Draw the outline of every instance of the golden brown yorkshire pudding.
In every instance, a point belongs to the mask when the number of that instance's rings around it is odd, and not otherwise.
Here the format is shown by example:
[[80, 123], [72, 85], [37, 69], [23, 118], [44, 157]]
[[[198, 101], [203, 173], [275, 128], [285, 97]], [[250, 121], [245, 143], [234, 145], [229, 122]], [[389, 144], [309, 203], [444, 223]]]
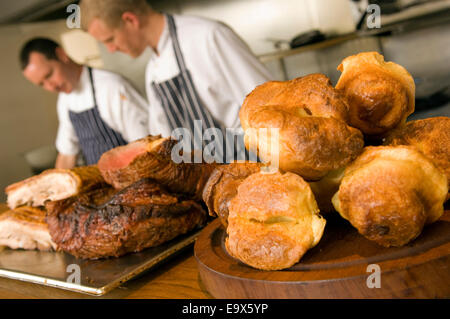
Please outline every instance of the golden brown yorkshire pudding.
[[343, 97], [340, 92], [334, 89], [329, 78], [322, 74], [311, 74], [288, 81], [273, 81], [267, 82], [255, 88], [245, 99], [240, 114], [240, 118], [243, 128], [247, 127], [251, 127], [248, 118], [252, 113], [258, 110], [261, 106], [278, 105], [284, 110], [292, 108], [294, 112], [298, 112], [302, 115], [308, 115], [322, 117], [332, 117], [344, 121], [348, 121], [348, 106], [346, 101]]
[[412, 77], [404, 67], [392, 62], [385, 62], [383, 56], [376, 52], [365, 52], [345, 58], [337, 69], [342, 72], [341, 76], [335, 88], [341, 90], [347, 99], [349, 107], [349, 124], [359, 129], [365, 134], [375, 136], [380, 136], [392, 129], [404, 123], [409, 115], [414, 112], [415, 106], [415, 85]]
[[316, 202], [309, 186], [300, 176], [292, 173], [274, 173], [270, 174], [258, 172], [249, 176], [239, 185], [237, 195], [230, 201], [226, 245], [227, 251], [234, 257], [255, 268], [266, 270], [277, 270], [287, 268], [297, 263], [307, 250], [315, 246], [322, 237], [326, 221], [318, 213], [318, 208]]
[[[389, 133], [388, 137], [385, 139], [384, 144], [393, 146], [400, 145], [410, 145], [416, 148], [432, 160], [436, 167], [442, 170], [447, 177], [448, 186], [450, 183], [450, 118], [446, 117], [435, 117], [421, 120], [411, 121]], [[448, 194], [447, 201], [450, 197]]]
[[228, 211], [230, 202], [237, 193], [237, 189], [244, 179], [250, 175], [261, 171], [262, 163], [242, 162], [230, 163], [232, 164], [219, 165], [213, 170], [203, 190], [203, 200], [207, 206], [210, 215], [213, 216], [217, 215], [225, 228], [227, 227]]
[[385, 247], [394, 246], [402, 246], [414, 239], [421, 233], [423, 226], [439, 219], [443, 213], [443, 206], [448, 190], [446, 177], [440, 170], [436, 168], [428, 158], [411, 146], [380, 146], [378, 147], [367, 147], [361, 156], [346, 168], [344, 177], [338, 191], [333, 198], [333, 205], [343, 218], [347, 219], [363, 236]]
[[[240, 111], [241, 124], [245, 132], [245, 142], [247, 149], [257, 153], [266, 163], [271, 162], [276, 154], [280, 169], [298, 174], [307, 180], [317, 180], [324, 176], [330, 171], [345, 166], [359, 155], [364, 145], [362, 132], [346, 124], [347, 114], [347, 106], [345, 101], [341, 96], [332, 86], [328, 78], [320, 74], [312, 74], [304, 77], [284, 82], [269, 82], [259, 86], [247, 96]], [[267, 148], [267, 153], [261, 150]], [[272, 129], [278, 130], [274, 134]]]

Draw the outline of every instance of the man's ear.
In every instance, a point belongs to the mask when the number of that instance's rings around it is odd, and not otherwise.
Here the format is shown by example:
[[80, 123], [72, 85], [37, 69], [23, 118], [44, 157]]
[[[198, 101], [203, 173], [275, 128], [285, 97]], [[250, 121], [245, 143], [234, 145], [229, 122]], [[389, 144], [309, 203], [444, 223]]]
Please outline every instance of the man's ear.
[[68, 63], [70, 60], [69, 56], [66, 53], [63, 48], [59, 47], [58, 47], [55, 49], [55, 53], [59, 61], [63, 62], [64, 63]]
[[140, 21], [139, 17], [135, 14], [131, 12], [124, 12], [122, 15], [122, 23], [126, 25], [127, 24], [131, 24], [133, 27], [138, 29], [140, 26]]

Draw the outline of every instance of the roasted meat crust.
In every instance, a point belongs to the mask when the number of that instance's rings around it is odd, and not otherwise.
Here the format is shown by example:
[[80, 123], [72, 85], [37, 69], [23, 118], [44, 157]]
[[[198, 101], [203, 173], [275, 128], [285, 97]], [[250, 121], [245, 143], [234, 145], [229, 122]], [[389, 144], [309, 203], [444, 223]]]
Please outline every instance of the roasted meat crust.
[[241, 162], [221, 165], [215, 168], [209, 178], [203, 190], [203, 200], [206, 204], [211, 216], [218, 216], [225, 229], [227, 227], [228, 211], [230, 202], [237, 193], [237, 189], [240, 184], [245, 178], [254, 173], [260, 172], [263, 165], [262, 163]]
[[57, 249], [56, 245], [51, 239], [45, 219], [46, 212], [43, 209], [25, 206], [0, 213], [0, 246], [6, 246], [13, 249], [38, 250], [49, 251]]
[[443, 206], [448, 190], [446, 176], [436, 168], [428, 158], [411, 146], [380, 146], [378, 147], [367, 147], [361, 156], [354, 162], [346, 168], [345, 173], [338, 191], [333, 198], [333, 205], [343, 218], [347, 219], [363, 236], [385, 247], [396, 246], [402, 246], [419, 236], [424, 226], [439, 219], [443, 213]]
[[[122, 189], [144, 178], [149, 178], [153, 179], [164, 186], [170, 191], [176, 193], [182, 193], [194, 196], [197, 199], [201, 199], [203, 188], [210, 174], [214, 168], [215, 164], [199, 163], [176, 163], [172, 161], [171, 155], [172, 149], [179, 141], [168, 138], [162, 138], [159, 136], [149, 136], [147, 137], [126, 145], [115, 148], [103, 154], [98, 163], [99, 168], [105, 180], [117, 189]], [[122, 160], [121, 157], [127, 156], [127, 152], [132, 154], [128, 160]], [[138, 150], [134, 154], [133, 150]], [[119, 165], [115, 165], [118, 161]]]
[[[319, 74], [314, 74], [284, 82], [269, 82], [259, 86], [247, 96], [240, 111], [240, 117], [242, 126], [245, 131], [245, 144], [248, 149], [258, 150], [258, 155], [266, 162], [278, 155], [280, 169], [298, 174], [309, 181], [318, 180], [331, 171], [345, 166], [357, 157], [363, 149], [364, 141], [362, 133], [358, 130], [347, 125], [347, 105], [345, 99], [334, 89], [326, 76]], [[258, 129], [273, 129], [279, 129], [277, 142], [277, 135], [268, 134], [266, 138]], [[262, 147], [267, 148], [267, 152], [262, 151]]]
[[[107, 183], [118, 189], [122, 189], [138, 181], [143, 178], [149, 178], [151, 174], [165, 168], [168, 164], [166, 160], [170, 159], [170, 153], [173, 146], [176, 142], [170, 139], [162, 139], [161, 136], [148, 136], [144, 138], [126, 145], [120, 146], [106, 152], [102, 155], [98, 162], [98, 166], [100, 171]], [[122, 164], [116, 165], [110, 164], [121, 160], [120, 156], [132, 149], [136, 149], [140, 152], [129, 159]]]
[[111, 187], [98, 190], [65, 200], [47, 203], [47, 221], [52, 238], [62, 250], [79, 258], [88, 259], [96, 259], [110, 257], [118, 257], [131, 252], [139, 252], [146, 248], [157, 246], [204, 224], [206, 220], [206, 214], [200, 205], [192, 200], [185, 200], [183, 196], [175, 195], [169, 193], [157, 183], [149, 179], [143, 179], [118, 192]]
[[415, 106], [415, 85], [412, 77], [404, 67], [392, 62], [385, 62], [383, 56], [376, 52], [365, 52], [345, 58], [337, 69], [342, 72], [340, 79], [336, 85], [336, 89], [341, 90], [348, 102], [349, 108], [349, 124], [359, 129], [366, 135], [382, 137], [384, 134], [405, 122], [407, 117], [414, 112]]
[[80, 194], [84, 192], [104, 186], [106, 183], [96, 165], [94, 165], [92, 166], [76, 167], [72, 169], [50, 169], [45, 171], [40, 174], [8, 186], [5, 191], [8, 197], [7, 202], [9, 207], [12, 209], [22, 205], [27, 205], [35, 207], [43, 206], [46, 200], [59, 200]]

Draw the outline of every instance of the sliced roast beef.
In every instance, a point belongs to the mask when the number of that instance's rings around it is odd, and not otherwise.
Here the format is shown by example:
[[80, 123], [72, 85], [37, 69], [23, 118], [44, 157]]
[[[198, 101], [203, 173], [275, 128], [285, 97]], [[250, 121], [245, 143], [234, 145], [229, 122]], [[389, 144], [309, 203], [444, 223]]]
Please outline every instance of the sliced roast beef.
[[106, 184], [97, 167], [95, 166], [85, 166], [83, 167], [77, 167], [73, 169], [50, 169], [45, 171], [38, 175], [29, 178], [20, 182], [8, 186], [5, 191], [7, 195], [7, 204], [12, 209], [22, 205], [27, 205], [35, 207], [42, 206], [46, 200], [50, 200], [54, 201], [64, 199], [105, 185]]
[[95, 259], [109, 257], [117, 257], [132, 252], [138, 252], [146, 248], [156, 246], [204, 225], [206, 221], [206, 213], [199, 204], [180, 195], [175, 195], [168, 192], [156, 182], [150, 179], [143, 179], [119, 191], [111, 187], [106, 187], [64, 200], [46, 203], [47, 213], [47, 221], [52, 238], [61, 250], [83, 259]]
[[117, 189], [122, 189], [144, 178], [151, 178], [164, 186], [171, 192], [188, 194], [200, 200], [202, 195], [203, 188], [211, 173], [214, 168], [214, 164], [200, 163], [176, 163], [172, 160], [171, 155], [172, 149], [178, 142], [170, 138], [162, 138], [159, 136], [148, 136], [148, 137], [138, 140], [127, 145], [117, 147], [106, 152], [102, 155], [98, 163], [100, 171], [106, 181]]

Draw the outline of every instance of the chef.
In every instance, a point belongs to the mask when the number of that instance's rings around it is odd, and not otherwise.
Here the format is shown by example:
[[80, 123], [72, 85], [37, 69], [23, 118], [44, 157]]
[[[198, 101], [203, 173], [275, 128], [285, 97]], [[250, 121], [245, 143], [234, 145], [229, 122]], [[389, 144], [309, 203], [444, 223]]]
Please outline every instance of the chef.
[[55, 166], [59, 168], [71, 168], [75, 166], [77, 161], [77, 155], [81, 152], [87, 165], [95, 164], [103, 153], [112, 148], [119, 146], [148, 135], [148, 117], [146, 101], [132, 86], [129, 82], [119, 75], [106, 71], [92, 68], [78, 64], [72, 60], [60, 46], [52, 40], [44, 38], [36, 38], [27, 42], [23, 47], [20, 54], [20, 60], [24, 76], [30, 81], [48, 91], [59, 93], [57, 108], [59, 123], [56, 141], [56, 146], [58, 154]]
[[270, 80], [271, 76], [262, 64], [251, 52], [247, 45], [228, 27], [222, 23], [199, 17], [165, 14], [157, 12], [150, 7], [145, 0], [82, 0], [80, 3], [83, 28], [106, 46], [110, 52], [120, 51], [136, 58], [148, 47], [153, 51], [146, 69], [146, 86], [149, 103], [149, 130], [153, 134], [171, 135], [176, 128], [188, 128], [191, 133], [201, 125], [202, 133], [209, 128], [236, 129], [240, 128], [239, 109], [246, 95], [258, 85]]

